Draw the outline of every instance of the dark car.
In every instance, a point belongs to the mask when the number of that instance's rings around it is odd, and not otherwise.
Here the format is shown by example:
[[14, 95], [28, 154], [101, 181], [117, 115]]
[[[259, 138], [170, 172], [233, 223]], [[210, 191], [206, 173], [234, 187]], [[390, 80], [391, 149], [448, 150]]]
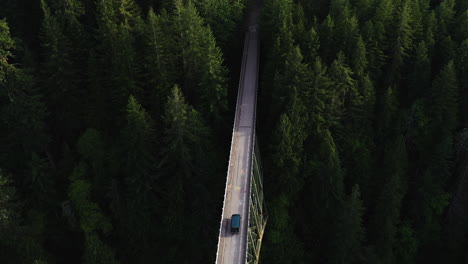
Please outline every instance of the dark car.
[[239, 233], [240, 228], [241, 216], [238, 214], [233, 214], [231, 218], [231, 229], [230, 227], [231, 233]]

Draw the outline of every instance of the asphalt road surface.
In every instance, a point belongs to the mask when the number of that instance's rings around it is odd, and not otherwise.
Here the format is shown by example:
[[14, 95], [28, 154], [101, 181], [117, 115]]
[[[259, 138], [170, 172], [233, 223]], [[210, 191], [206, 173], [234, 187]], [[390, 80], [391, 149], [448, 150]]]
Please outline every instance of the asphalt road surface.
[[[258, 76], [258, 49], [259, 45], [257, 29], [258, 13], [258, 8], [253, 8], [249, 20], [249, 29], [246, 35], [238, 95], [229, 164], [228, 172], [218, 244], [216, 264], [244, 264], [247, 260], [248, 215], [249, 211], [249, 202], [251, 178], [252, 148], [254, 133], [256, 99]], [[233, 214], [241, 214], [241, 224], [239, 233], [230, 233], [230, 219]]]

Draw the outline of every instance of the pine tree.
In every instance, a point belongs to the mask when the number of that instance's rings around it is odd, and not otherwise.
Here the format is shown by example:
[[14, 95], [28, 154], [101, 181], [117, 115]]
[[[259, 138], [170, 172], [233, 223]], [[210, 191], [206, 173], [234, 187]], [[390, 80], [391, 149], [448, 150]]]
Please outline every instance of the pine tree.
[[86, 178], [87, 170], [86, 166], [83, 164], [79, 164], [73, 171], [72, 175], [70, 177], [71, 183], [68, 191], [68, 195], [79, 218], [79, 226], [85, 237], [84, 263], [91, 264], [120, 263], [115, 259], [115, 254], [112, 249], [102, 241], [98, 234], [100, 232], [107, 234], [112, 230], [112, 226], [100, 207], [96, 203], [91, 200], [91, 185]]
[[421, 250], [419, 253], [423, 259], [430, 259], [437, 256], [431, 253], [431, 248], [438, 245], [441, 240], [441, 218], [443, 213], [449, 202], [449, 197], [446, 191], [446, 185], [451, 179], [452, 158], [453, 142], [453, 133], [457, 125], [458, 93], [457, 81], [453, 62], [449, 62], [443, 69], [435, 79], [432, 84], [428, 106], [428, 114], [431, 118], [428, 127], [429, 131], [425, 142], [423, 155], [425, 163], [422, 165], [422, 171], [415, 179], [418, 187], [411, 205], [412, 210], [410, 214], [415, 224], [416, 235], [421, 244]]
[[410, 1], [404, 1], [402, 6], [398, 9], [397, 14], [397, 18], [394, 25], [395, 30], [392, 36], [390, 45], [391, 51], [391, 61], [388, 70], [386, 78], [386, 85], [398, 84], [401, 78], [400, 71], [401, 73], [401, 68], [405, 61], [411, 53], [413, 48], [415, 28], [413, 28], [411, 23], [413, 19], [413, 11], [411, 8]]
[[262, 13], [262, 21], [261, 19], [262, 27], [262, 31], [266, 33], [264, 37], [264, 41], [268, 43], [273, 43], [277, 37], [280, 31], [288, 30], [292, 29], [292, 0], [269, 0], [265, 2], [264, 9]]
[[367, 21], [365, 24], [362, 32], [363, 38], [366, 44], [366, 52], [368, 63], [369, 71], [373, 80], [379, 80], [382, 74], [382, 67], [385, 63], [386, 60], [386, 56], [383, 51], [383, 44], [385, 36], [384, 35], [384, 26], [380, 23], [375, 24], [371, 21]]
[[[213, 176], [215, 167], [210, 162], [213, 158], [213, 149], [208, 140], [210, 136], [209, 130], [204, 124], [200, 114], [186, 103], [179, 87], [175, 85], [167, 102], [164, 117], [164, 135], [159, 166], [160, 170], [160, 189], [163, 196], [162, 200], [164, 216], [162, 220], [165, 227], [164, 237], [167, 259], [181, 261], [191, 259], [196, 261], [203, 259], [206, 248], [201, 251], [191, 252], [187, 255], [181, 256], [179, 249], [193, 246], [196, 241], [187, 241], [184, 234], [186, 228], [192, 227], [197, 236], [205, 237], [213, 233], [203, 231], [207, 230], [200, 227], [208, 215], [209, 205], [212, 198], [208, 193], [203, 194], [197, 193], [204, 189], [199, 185], [206, 182], [208, 177]], [[198, 219], [203, 222], [196, 222], [187, 223], [184, 219]]]
[[154, 110], [154, 116], [160, 117], [163, 111], [165, 100], [170, 94], [171, 85], [177, 80], [176, 69], [176, 60], [173, 55], [175, 51], [174, 35], [171, 31], [173, 25], [168, 13], [164, 11], [159, 15], [156, 15], [151, 8], [148, 13], [147, 23], [145, 33], [147, 45], [145, 49], [146, 56], [145, 67], [145, 71], [149, 93], [149, 100], [148, 104], [152, 107], [150, 110]]
[[[41, 31], [41, 43], [45, 59], [42, 72], [42, 84], [48, 108], [50, 114], [48, 122], [51, 128], [51, 131], [55, 131], [53, 138], [59, 142], [55, 143], [60, 146], [62, 141], [71, 141], [76, 135], [76, 131], [82, 127], [81, 121], [83, 116], [81, 99], [85, 95], [84, 90], [79, 88], [83, 84], [81, 75], [76, 63], [77, 58], [81, 58], [74, 50], [77, 44], [72, 42], [65, 34], [65, 29], [63, 23], [64, 18], [59, 17], [50, 9], [45, 0], [41, 0], [41, 5], [44, 16]], [[78, 32], [73, 32], [73, 34], [80, 35], [79, 28], [79, 22], [75, 21]], [[69, 18], [77, 20], [80, 14], [78, 13]]]
[[435, 45], [435, 50], [433, 60], [433, 65], [432, 74], [436, 74], [442, 70], [444, 66], [448, 64], [451, 60], [455, 59], [456, 53], [456, 45], [453, 40], [451, 36], [445, 36], [440, 39], [438, 39]]
[[301, 242], [301, 240], [294, 232], [292, 223], [293, 223], [290, 211], [291, 209], [291, 201], [286, 194], [282, 193], [272, 200], [272, 206], [270, 210], [269, 227], [270, 231], [266, 234], [265, 239], [269, 246], [262, 249], [261, 260], [267, 262], [281, 264], [286, 263], [290, 264], [303, 262], [309, 257], [304, 254], [305, 251]]
[[[45, 123], [45, 118], [47, 113], [42, 99], [42, 95], [34, 85], [32, 77], [25, 70], [17, 68], [8, 62], [14, 44], [9, 34], [9, 30], [8, 26], [4, 20], [0, 20], [0, 66], [0, 83], [3, 89], [0, 92], [0, 125], [4, 128], [0, 133], [0, 143], [4, 148], [4, 153], [0, 154], [0, 165], [7, 171], [18, 175], [15, 179], [16, 183], [38, 191], [43, 187], [47, 189], [42, 191], [49, 193], [54, 189], [46, 177], [51, 177], [40, 168], [34, 166], [40, 164], [40, 167], [48, 167], [43, 164], [47, 144], [50, 142]], [[40, 191], [34, 193], [43, 197]], [[39, 198], [30, 196], [32, 200]], [[36, 182], [41, 186], [35, 186]], [[49, 159], [48, 162], [54, 162]]]
[[0, 82], [4, 83], [6, 78], [7, 74], [13, 70], [13, 66], [8, 63], [8, 59], [12, 57], [11, 49], [13, 49], [15, 45], [13, 40], [10, 35], [9, 28], [8, 24], [6, 23], [6, 19], [2, 19], [1, 21], [0, 19]]
[[427, 46], [428, 50], [428, 57], [432, 57], [432, 56], [434, 52], [435, 41], [435, 37], [437, 33], [437, 18], [434, 10], [431, 10], [426, 16], [424, 20], [424, 40]]
[[460, 93], [460, 107], [459, 111], [460, 115], [460, 121], [463, 125], [468, 123], [468, 110], [467, 106], [468, 106], [465, 102], [468, 102], [468, 40], [465, 40], [461, 45], [457, 53], [456, 62], [457, 76], [459, 77]]
[[308, 64], [312, 64], [314, 63], [316, 58], [319, 54], [320, 44], [319, 36], [316, 30], [312, 27], [309, 32], [306, 33], [306, 41], [305, 39], [306, 44], [300, 49], [303, 51], [304, 58], [304, 62]]
[[346, 199], [343, 205], [343, 210], [338, 216], [340, 219], [341, 226], [335, 235], [338, 242], [336, 246], [337, 252], [340, 257], [336, 259], [336, 263], [358, 263], [362, 261], [362, 246], [364, 239], [365, 231], [364, 233], [363, 220], [364, 208], [363, 203], [360, 197], [360, 189], [358, 185], [354, 185], [351, 194]]
[[373, 9], [373, 4], [374, 4], [372, 0], [351, 0], [351, 2], [353, 6], [356, 11], [358, 19], [362, 22], [367, 21], [371, 18]]
[[184, 5], [181, 1], [177, 1], [176, 6], [176, 29], [178, 37], [178, 47], [183, 70], [182, 88], [188, 99], [209, 121], [220, 123], [222, 115], [226, 109], [226, 98], [227, 94], [226, 83], [226, 69], [223, 65], [223, 60], [220, 49], [216, 46], [216, 42], [210, 29], [203, 25], [204, 21], [199, 15], [194, 5], [190, 2]]
[[[304, 170], [304, 176], [306, 179], [304, 191], [300, 199], [309, 201], [307, 205], [303, 210], [307, 221], [303, 221], [301, 228], [306, 235], [304, 238], [305, 247], [315, 249], [312, 256], [314, 262], [320, 262], [325, 261], [331, 263], [341, 263], [346, 252], [340, 243], [343, 238], [336, 235], [345, 229], [339, 217], [343, 208], [344, 197], [343, 174], [339, 154], [333, 138], [330, 132], [326, 129], [314, 130], [307, 144], [308, 153], [307, 163]], [[309, 151], [313, 148], [314, 152]]]
[[430, 61], [428, 57], [428, 50], [425, 42], [423, 40], [418, 46], [416, 53], [416, 57], [413, 64], [413, 68], [409, 76], [408, 89], [407, 93], [408, 99], [411, 101], [422, 96], [424, 92], [429, 90], [430, 86]]
[[443, 0], [437, 8], [436, 11], [438, 18], [439, 23], [438, 24], [438, 36], [445, 36], [449, 35], [452, 31], [455, 20], [455, 0]]
[[115, 0], [102, 0], [97, 3], [98, 22], [97, 20], [98, 28], [97, 38], [98, 44], [91, 54], [93, 55], [90, 59], [89, 67], [91, 98], [93, 100], [89, 109], [89, 120], [90, 126], [98, 128], [104, 131], [116, 126], [122, 126], [124, 122], [124, 109], [129, 95], [132, 94], [138, 98], [143, 97], [141, 87], [138, 81], [140, 71], [135, 48], [135, 39], [142, 29], [142, 22], [139, 13], [139, 9], [132, 0], [117, 1]]
[[327, 128], [336, 121], [336, 116], [326, 109], [330, 100], [328, 97], [332, 95], [329, 91], [331, 88], [332, 83], [330, 79], [327, 74], [327, 68], [322, 63], [320, 57], [317, 57], [313, 65], [312, 72], [311, 80], [310, 81], [311, 87], [306, 93], [305, 99], [306, 101], [305, 103], [308, 108], [308, 111], [312, 126], [308, 129], [317, 128]]
[[361, 36], [360, 35], [352, 45], [352, 51], [350, 56], [351, 58], [351, 62], [350, 64], [353, 71], [357, 77], [361, 77], [364, 76], [367, 69], [368, 62], [366, 56], [366, 47], [364, 42]]
[[453, 34], [454, 38], [458, 44], [462, 42], [468, 38], [468, 10], [466, 10], [457, 17], [456, 23], [457, 25], [456, 30]]
[[124, 157], [122, 157], [123, 163], [124, 180], [126, 188], [126, 201], [128, 218], [126, 231], [130, 240], [128, 245], [131, 249], [134, 261], [141, 263], [150, 262], [153, 251], [151, 241], [152, 236], [155, 230], [152, 226], [156, 218], [157, 200], [155, 196], [155, 181], [156, 177], [155, 170], [155, 166], [156, 162], [152, 154], [155, 149], [155, 143], [153, 138], [154, 130], [152, 121], [146, 112], [133, 96], [130, 96], [128, 101], [127, 110], [127, 124], [122, 134], [123, 148]]
[[300, 168], [304, 142], [307, 136], [306, 127], [308, 120], [306, 110], [301, 99], [297, 87], [291, 87], [292, 92], [288, 99], [288, 106], [280, 117], [276, 128], [273, 134], [271, 152], [273, 153], [271, 159], [275, 164], [271, 171], [275, 171], [273, 176], [276, 182], [280, 182], [281, 190], [286, 192], [289, 195], [293, 195], [299, 191], [303, 181], [298, 173]]
[[[357, 105], [361, 104], [361, 99], [359, 94], [356, 89], [356, 81], [352, 77], [353, 73], [351, 69], [346, 64], [344, 55], [340, 52], [336, 60], [332, 64], [328, 72], [329, 76], [332, 81], [332, 83], [329, 100], [329, 106], [327, 110], [328, 111], [339, 120], [345, 118], [343, 121], [346, 123], [350, 122], [350, 116], [345, 116], [347, 112], [346, 109], [351, 108]], [[335, 124], [334, 129], [340, 129], [341, 126], [339, 124]]]
[[377, 198], [374, 205], [374, 211], [372, 219], [370, 221], [370, 240], [375, 246], [377, 255], [379, 256], [381, 263], [394, 263], [395, 254], [393, 248], [397, 234], [397, 226], [399, 223], [402, 200], [406, 191], [406, 185], [404, 177], [406, 170], [407, 159], [404, 138], [400, 136], [393, 140], [393, 143], [390, 139], [387, 143], [384, 160], [385, 167], [380, 178], [383, 180], [375, 189]]
[[18, 234], [21, 230], [18, 222], [20, 218], [19, 205], [14, 201], [16, 193], [16, 190], [12, 184], [10, 178], [0, 170], [0, 212], [2, 216], [0, 219], [0, 260], [6, 263], [13, 260], [20, 262], [20, 255], [17, 246], [18, 242], [17, 240]]
[[244, 8], [244, 1], [216, 0], [196, 0], [194, 3], [207, 25], [213, 30], [213, 34], [216, 39], [218, 44], [226, 51], [229, 43], [233, 36], [238, 25], [242, 18], [242, 12]]
[[326, 63], [330, 62], [333, 57], [336, 54], [333, 54], [337, 51], [333, 49], [334, 45], [333, 45], [335, 37], [335, 23], [333, 18], [329, 15], [325, 18], [325, 19], [320, 26], [319, 35], [321, 43], [320, 48], [320, 54], [324, 61]]

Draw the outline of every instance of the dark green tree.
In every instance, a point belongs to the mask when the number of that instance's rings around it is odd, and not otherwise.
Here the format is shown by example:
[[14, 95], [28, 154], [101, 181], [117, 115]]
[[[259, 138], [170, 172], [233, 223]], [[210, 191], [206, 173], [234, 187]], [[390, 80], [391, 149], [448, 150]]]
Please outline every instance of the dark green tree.
[[382, 181], [379, 186], [375, 186], [375, 190], [377, 199], [375, 200], [373, 216], [370, 221], [370, 240], [375, 245], [375, 249], [381, 263], [394, 263], [395, 259], [394, 244], [397, 238], [398, 226], [400, 222], [400, 217], [402, 200], [406, 192], [406, 188], [405, 175], [407, 167], [407, 159], [404, 138], [400, 136], [393, 141], [387, 143], [384, 160], [385, 167], [380, 178]]
[[219, 123], [223, 114], [227, 108], [226, 95], [227, 97], [226, 78], [226, 69], [223, 64], [223, 59], [221, 54], [221, 50], [217, 47], [214, 37], [210, 28], [204, 26], [204, 21], [199, 15], [197, 10], [191, 2], [184, 4], [180, 1], [176, 1], [175, 22], [176, 24], [175, 29], [178, 37], [177, 41], [183, 72], [183, 77], [181, 81], [181, 86], [189, 101], [211, 122], [215, 122]]
[[169, 96], [172, 84], [177, 81], [176, 66], [176, 58], [174, 58], [175, 51], [174, 35], [171, 31], [173, 27], [171, 18], [168, 13], [164, 11], [157, 16], [151, 8], [148, 13], [147, 22], [145, 29], [145, 33], [147, 45], [145, 49], [145, 67], [144, 71], [147, 81], [149, 100], [147, 104], [152, 107], [148, 109], [153, 111], [155, 116], [161, 116], [163, 111], [166, 98]]
[[[165, 227], [162, 239], [164, 247], [160, 250], [164, 250], [167, 260], [172, 262], [195, 261], [202, 261], [213, 245], [207, 243], [199, 250], [190, 250], [184, 255], [180, 255], [180, 249], [185, 248], [195, 249], [197, 241], [187, 240], [184, 234], [186, 229], [190, 229], [194, 234], [205, 239], [218, 231], [217, 227], [212, 230], [205, 227], [202, 223], [208, 222], [210, 204], [213, 199], [204, 186], [215, 172], [216, 167], [212, 165], [213, 149], [208, 141], [210, 133], [199, 113], [186, 103], [179, 87], [175, 85], [167, 102], [164, 117], [164, 135], [159, 166], [160, 170], [160, 189], [163, 196], [161, 201], [163, 215], [162, 220]], [[186, 219], [199, 219], [188, 223]]]
[[113, 227], [98, 204], [92, 201], [91, 194], [91, 184], [86, 178], [87, 170], [86, 165], [80, 164], [74, 169], [70, 179], [71, 181], [68, 192], [68, 196], [79, 219], [79, 227], [84, 236], [85, 240], [83, 262], [89, 264], [119, 263], [116, 259], [112, 248], [105, 243], [98, 233], [109, 234]]
[[122, 133], [123, 149], [123, 165], [122, 169], [125, 177], [124, 181], [126, 188], [126, 202], [127, 208], [125, 211], [128, 216], [126, 231], [129, 240], [128, 247], [130, 247], [133, 254], [133, 261], [140, 263], [151, 261], [151, 256], [153, 252], [151, 241], [152, 235], [156, 229], [153, 226], [156, 220], [158, 205], [156, 194], [156, 173], [155, 168], [156, 162], [154, 155], [156, 148], [154, 137], [154, 126], [152, 121], [148, 114], [136, 100], [133, 96], [130, 96], [128, 101], [127, 110], [127, 124]]

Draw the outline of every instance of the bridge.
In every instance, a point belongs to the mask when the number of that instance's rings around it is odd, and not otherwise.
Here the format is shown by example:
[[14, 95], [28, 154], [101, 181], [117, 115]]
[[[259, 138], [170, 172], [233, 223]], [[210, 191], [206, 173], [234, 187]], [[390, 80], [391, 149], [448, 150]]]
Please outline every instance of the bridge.
[[[248, 31], [245, 36], [243, 55], [235, 115], [228, 169], [220, 227], [216, 259], [216, 264], [231, 264], [258, 263], [260, 254], [260, 248], [267, 219], [267, 215], [263, 198], [262, 175], [260, 155], [255, 135], [257, 91], [258, 82], [259, 52], [258, 20], [260, 7], [256, 4], [251, 11], [248, 24]], [[241, 214], [241, 223], [239, 233], [230, 233], [230, 219], [233, 214]]]

